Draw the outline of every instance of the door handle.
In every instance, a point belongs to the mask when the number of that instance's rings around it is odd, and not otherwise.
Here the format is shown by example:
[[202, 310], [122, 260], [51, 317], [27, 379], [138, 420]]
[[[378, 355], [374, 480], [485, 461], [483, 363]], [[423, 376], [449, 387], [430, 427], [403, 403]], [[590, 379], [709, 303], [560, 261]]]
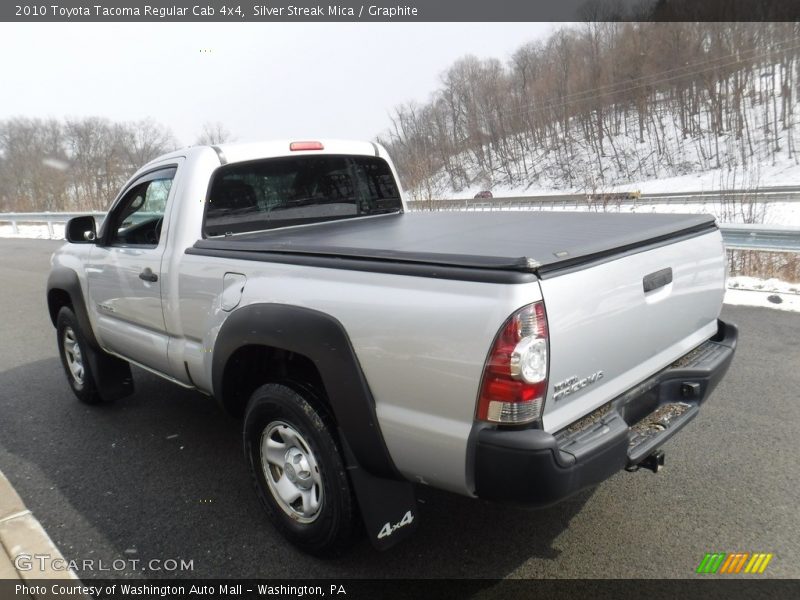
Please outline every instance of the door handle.
[[673, 281], [673, 272], [671, 268], [666, 268], [647, 275], [643, 279], [643, 289], [645, 293], [664, 287]]
[[151, 268], [147, 267], [141, 272], [138, 276], [141, 280], [151, 282], [158, 282], [158, 275], [152, 272]]

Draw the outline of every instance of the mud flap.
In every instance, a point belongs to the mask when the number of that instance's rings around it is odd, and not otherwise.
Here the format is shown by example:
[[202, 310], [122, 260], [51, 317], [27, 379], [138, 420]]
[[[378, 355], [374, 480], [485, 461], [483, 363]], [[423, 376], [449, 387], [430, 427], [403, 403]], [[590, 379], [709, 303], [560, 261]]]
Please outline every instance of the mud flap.
[[416, 498], [413, 485], [407, 481], [375, 477], [359, 466], [340, 431], [340, 438], [345, 456], [349, 477], [354, 489], [368, 537], [373, 546], [379, 550], [385, 550], [404, 540], [416, 531], [419, 519]]
[[131, 395], [134, 391], [134, 386], [130, 366], [128, 362], [99, 350], [90, 347], [86, 349], [88, 362], [101, 398], [106, 402], [118, 400]]

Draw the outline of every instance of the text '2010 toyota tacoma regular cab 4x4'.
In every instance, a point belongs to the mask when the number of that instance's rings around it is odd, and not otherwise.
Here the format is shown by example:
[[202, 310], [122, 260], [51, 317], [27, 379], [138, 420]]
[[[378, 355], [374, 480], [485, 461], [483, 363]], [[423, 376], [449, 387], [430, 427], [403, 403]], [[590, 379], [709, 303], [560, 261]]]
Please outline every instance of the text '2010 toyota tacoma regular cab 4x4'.
[[695, 416], [728, 367], [735, 349], [737, 328], [719, 320], [726, 274], [722, 238], [711, 217], [701, 215], [523, 212], [407, 214], [393, 166], [381, 146], [362, 142], [262, 142], [191, 148], [158, 158], [138, 171], [116, 198], [98, 231], [93, 217], [77, 217], [67, 224], [67, 243], [54, 254], [46, 296], [67, 378], [77, 398], [89, 403], [118, 399], [132, 392], [131, 362], [183, 386], [211, 395], [232, 415], [242, 416], [245, 452], [258, 495], [274, 525], [294, 544], [319, 555], [341, 551], [351, 539], [360, 515], [373, 544], [384, 548], [409, 534], [418, 524], [414, 485], [428, 485], [469, 496], [539, 506], [552, 504], [625, 468], [659, 467], [663, 444]]

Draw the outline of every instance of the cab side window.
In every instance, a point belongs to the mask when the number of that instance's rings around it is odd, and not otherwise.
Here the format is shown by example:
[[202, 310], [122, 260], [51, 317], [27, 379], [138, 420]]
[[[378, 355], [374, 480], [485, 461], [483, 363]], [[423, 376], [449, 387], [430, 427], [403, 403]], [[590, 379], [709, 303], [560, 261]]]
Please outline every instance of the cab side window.
[[109, 216], [107, 245], [116, 246], [127, 246], [156, 247], [159, 242], [167, 201], [176, 171], [173, 167], [152, 172], [143, 176], [131, 186]]

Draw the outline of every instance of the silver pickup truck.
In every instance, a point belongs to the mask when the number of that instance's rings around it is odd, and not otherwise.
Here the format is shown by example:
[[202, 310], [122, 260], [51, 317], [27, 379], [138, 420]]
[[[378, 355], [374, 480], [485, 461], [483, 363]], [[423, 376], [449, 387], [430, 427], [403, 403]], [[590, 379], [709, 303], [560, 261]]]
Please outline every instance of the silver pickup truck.
[[730, 365], [738, 330], [719, 320], [727, 270], [721, 236], [711, 216], [575, 212], [407, 213], [394, 168], [383, 148], [370, 142], [280, 142], [191, 147], [160, 157], [140, 169], [119, 193], [98, 230], [92, 216], [72, 218], [66, 229], [67, 243], [53, 255], [46, 298], [67, 379], [76, 396], [86, 404], [118, 399], [134, 392], [130, 364], [215, 398], [226, 412], [243, 419], [244, 451], [259, 498], [272, 522], [290, 541], [308, 552], [325, 555], [343, 552], [363, 521], [372, 544], [383, 549], [406, 537], [419, 523], [414, 486], [427, 485], [469, 496], [533, 506], [550, 505], [621, 470], [663, 465], [662, 445], [693, 418]]

